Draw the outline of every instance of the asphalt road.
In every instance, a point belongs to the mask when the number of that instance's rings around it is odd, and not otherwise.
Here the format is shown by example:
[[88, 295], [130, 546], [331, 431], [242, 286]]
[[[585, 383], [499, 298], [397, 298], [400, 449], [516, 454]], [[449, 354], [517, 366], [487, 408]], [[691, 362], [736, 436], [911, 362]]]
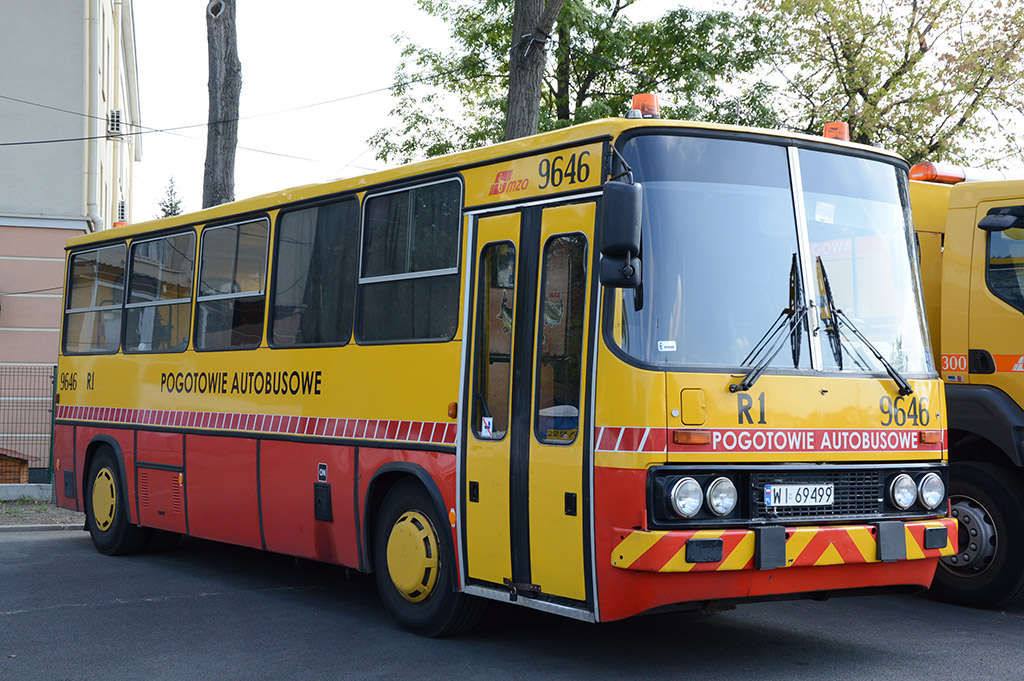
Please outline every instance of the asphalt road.
[[346, 574], [342, 569], [224, 545], [194, 541], [173, 552], [110, 559], [95, 552], [86, 533], [78, 531], [0, 533], [0, 681], [83, 679], [489, 679], [658, 679], [844, 680], [849, 679], [1024, 679], [1024, 607], [1003, 613], [944, 605], [916, 596], [870, 597], [746, 605], [714, 616], [689, 613], [636, 618], [625, 622], [591, 625], [496, 603], [476, 630], [457, 639], [427, 640], [397, 629], [380, 606], [372, 577]]

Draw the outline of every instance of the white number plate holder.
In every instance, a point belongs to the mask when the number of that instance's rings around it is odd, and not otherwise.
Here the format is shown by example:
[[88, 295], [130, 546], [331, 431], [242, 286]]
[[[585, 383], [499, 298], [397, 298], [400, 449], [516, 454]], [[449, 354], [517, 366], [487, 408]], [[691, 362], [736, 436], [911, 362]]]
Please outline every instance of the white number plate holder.
[[774, 508], [820, 506], [832, 506], [834, 498], [834, 487], [832, 483], [824, 483], [822, 484], [769, 484], [764, 486], [764, 501], [766, 507]]

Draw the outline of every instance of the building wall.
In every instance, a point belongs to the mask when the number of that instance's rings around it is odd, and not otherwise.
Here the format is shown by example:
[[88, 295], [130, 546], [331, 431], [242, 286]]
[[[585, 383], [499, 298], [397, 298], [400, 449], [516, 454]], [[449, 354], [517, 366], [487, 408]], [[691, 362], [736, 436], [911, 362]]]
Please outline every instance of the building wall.
[[[64, 110], [59, 111], [0, 98], [0, 142], [16, 142], [82, 138], [88, 134], [87, 101], [83, 64], [86, 53], [85, 3], [62, 0], [0, 0], [0, 92], [6, 96]], [[84, 214], [83, 170], [85, 163], [86, 146], [82, 141], [1, 147], [0, 155], [0, 214], [79, 216]]]
[[[115, 225], [121, 201], [130, 222], [133, 164], [142, 157], [138, 137], [129, 134], [140, 127], [131, 0], [0, 0], [0, 93], [9, 99], [0, 99], [0, 143], [31, 143], [0, 147], [0, 396], [5, 410], [0, 410], [0, 447], [30, 458], [30, 477], [39, 482], [48, 462], [48, 419], [35, 420], [35, 410], [49, 410], [50, 404], [35, 382], [28, 391], [26, 381], [48, 381], [57, 358], [64, 273], [64, 245], [68, 238]], [[110, 112], [120, 110], [124, 135], [108, 135]]]

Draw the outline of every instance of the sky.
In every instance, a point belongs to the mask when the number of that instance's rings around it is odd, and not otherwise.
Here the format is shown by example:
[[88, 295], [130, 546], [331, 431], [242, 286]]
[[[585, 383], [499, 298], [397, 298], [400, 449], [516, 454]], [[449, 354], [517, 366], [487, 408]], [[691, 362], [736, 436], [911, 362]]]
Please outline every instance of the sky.
[[[401, 56], [392, 36], [403, 33], [419, 44], [442, 48], [450, 44], [445, 24], [416, 9], [415, 0], [307, 0], [288, 4], [275, 0], [239, 0], [237, 10], [237, 42], [242, 71], [238, 149], [236, 155], [235, 196], [239, 199], [294, 186], [356, 175], [384, 168], [366, 141], [372, 134], [388, 125], [387, 117], [396, 102], [389, 91]], [[148, 133], [142, 136], [142, 161], [136, 165], [132, 220], [137, 222], [156, 217], [171, 176], [186, 212], [201, 209], [208, 105], [205, 0], [137, 0], [133, 2], [141, 116], [144, 128], [162, 130], [184, 126], [198, 126], [172, 133]], [[632, 21], [654, 18], [681, 4], [680, 0], [641, 0], [628, 11]], [[710, 4], [704, 0], [687, 6]]]

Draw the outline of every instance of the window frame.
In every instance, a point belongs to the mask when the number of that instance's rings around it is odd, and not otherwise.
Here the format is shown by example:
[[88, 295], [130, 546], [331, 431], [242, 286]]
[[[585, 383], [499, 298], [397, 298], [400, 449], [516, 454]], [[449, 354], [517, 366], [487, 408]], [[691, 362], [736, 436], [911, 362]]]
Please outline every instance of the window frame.
[[[60, 334], [59, 351], [61, 355], [68, 356], [111, 355], [118, 354], [122, 348], [124, 332], [124, 313], [127, 294], [128, 270], [129, 266], [127, 241], [122, 240], [111, 244], [103, 244], [71, 252], [66, 259], [65, 288], [63, 304], [63, 320]], [[122, 248], [125, 257], [123, 277], [121, 303], [115, 306], [92, 306], [73, 309], [69, 307], [72, 295], [72, 284], [73, 262], [76, 257], [109, 249]], [[68, 322], [70, 315], [116, 310], [120, 313], [120, 326], [117, 345], [113, 350], [100, 350], [81, 352], [67, 350], [67, 338]]]
[[316, 200], [288, 207], [278, 212], [274, 226], [272, 242], [273, 263], [270, 269], [269, 292], [267, 296], [266, 329], [267, 346], [276, 349], [312, 348], [327, 347], [345, 347], [354, 341], [356, 327], [358, 291], [358, 262], [352, 290], [352, 316], [350, 334], [344, 342], [294, 344], [281, 344], [274, 341], [273, 329], [276, 319], [274, 312], [276, 301], [282, 220], [287, 215], [309, 209], [335, 205], [349, 201], [355, 201], [357, 205], [355, 232], [358, 259], [361, 253], [362, 219], [362, 209], [365, 197], [362, 201], [357, 193], [341, 195], [328, 197], [318, 197]]
[[[1024, 303], [1019, 300], [1010, 300], [999, 294], [993, 285], [992, 276], [992, 251], [992, 240], [1003, 233], [1002, 231], [998, 232], [987, 232], [985, 236], [984, 265], [985, 264], [984, 276], [986, 288], [991, 295], [1002, 303], [1006, 304], [1019, 312], [1024, 313]], [[1018, 286], [1021, 279], [1018, 275]], [[999, 206], [1000, 209], [1005, 206]], [[988, 212], [994, 212], [993, 209]]]
[[[238, 216], [228, 222], [206, 225], [202, 227], [196, 259], [193, 295], [192, 326], [190, 338], [190, 347], [196, 352], [250, 351], [262, 347], [267, 328], [267, 289], [269, 282], [269, 259], [272, 240], [272, 229], [273, 223], [268, 214], [262, 213], [246, 217]], [[207, 234], [220, 229], [239, 226], [260, 221], [266, 222], [267, 236], [264, 253], [263, 288], [258, 292], [250, 291], [224, 294], [200, 295], [203, 250]], [[232, 346], [213, 348], [201, 348], [195, 340], [199, 329], [197, 317], [199, 313], [201, 303], [222, 300], [229, 300], [245, 298], [255, 298], [258, 294], [263, 300], [263, 309], [260, 338], [256, 345], [245, 347]], [[236, 241], [233, 264], [237, 266], [237, 236]]]
[[[475, 309], [473, 314], [474, 334], [473, 347], [474, 365], [472, 369], [471, 387], [474, 392], [471, 400], [470, 421], [470, 431], [476, 440], [482, 442], [500, 442], [509, 437], [512, 429], [512, 397], [513, 361], [516, 341], [515, 334], [517, 316], [516, 311], [516, 295], [518, 291], [520, 273], [519, 268], [520, 245], [511, 239], [501, 239], [485, 243], [479, 252], [476, 261], [476, 299], [473, 303]], [[500, 438], [488, 438], [482, 436], [477, 425], [481, 423], [478, 400], [475, 394], [481, 379], [491, 363], [482, 357], [484, 334], [480, 326], [490, 310], [486, 309], [486, 304], [481, 300], [484, 290], [482, 282], [484, 272], [483, 257], [490, 249], [510, 244], [515, 256], [513, 260], [512, 313], [513, 317], [511, 330], [509, 364], [509, 374], [505, 388], [507, 421], [505, 430]], [[492, 289], [488, 285], [487, 292]]]
[[[537, 332], [531, 342], [534, 344], [532, 356], [535, 367], [530, 417], [532, 436], [536, 443], [546, 446], [571, 447], [578, 441], [583, 424], [582, 417], [586, 395], [588, 330], [590, 326], [588, 315], [594, 314], [588, 303], [588, 298], [592, 293], [591, 284], [593, 273], [593, 243], [586, 233], [580, 230], [552, 233], [540, 246], [536, 269], [540, 275], [535, 308]], [[556, 238], [578, 236], [582, 238], [584, 247], [582, 262], [585, 269], [584, 276], [584, 296], [582, 311], [586, 323], [581, 325], [580, 336], [578, 402], [576, 435], [570, 440], [555, 440], [542, 437], [539, 431], [540, 415], [541, 408], [539, 404], [542, 376], [541, 348], [544, 329], [544, 296], [549, 273], [545, 265], [545, 254], [548, 247]]]
[[[363, 322], [363, 305], [361, 291], [362, 286], [399, 281], [432, 278], [462, 274], [465, 231], [465, 182], [461, 175], [456, 174], [423, 182], [408, 184], [393, 188], [369, 193], [363, 195], [360, 208], [358, 260], [357, 264], [356, 295], [353, 324], [353, 339], [357, 345], [391, 345], [451, 342], [458, 334], [461, 323], [462, 299], [461, 294], [456, 304], [457, 312], [456, 323], [452, 333], [446, 337], [428, 338], [397, 338], [382, 340], [365, 339], [361, 334]], [[367, 207], [371, 200], [383, 196], [405, 192], [412, 192], [422, 188], [450, 182], [456, 182], [459, 189], [458, 198], [456, 242], [456, 264], [452, 267], [408, 273], [363, 277], [363, 268]], [[460, 276], [455, 277], [461, 292], [463, 282]]]
[[[125, 345], [125, 337], [127, 333], [127, 326], [123, 322], [121, 345], [123, 354], [175, 354], [184, 352], [193, 346], [194, 315], [197, 305], [198, 269], [197, 265], [199, 253], [198, 245], [201, 240], [197, 237], [195, 228], [172, 232], [132, 240], [129, 244], [124, 302], [125, 316], [130, 309], [189, 303], [190, 307], [188, 318], [190, 327], [187, 334], [187, 344], [180, 350], [159, 351], [155, 350], [128, 350]], [[169, 239], [191, 233], [193, 240], [192, 285], [189, 298], [185, 298], [130, 303], [129, 296], [134, 270], [134, 254], [136, 245], [140, 245], [164, 239]]]

